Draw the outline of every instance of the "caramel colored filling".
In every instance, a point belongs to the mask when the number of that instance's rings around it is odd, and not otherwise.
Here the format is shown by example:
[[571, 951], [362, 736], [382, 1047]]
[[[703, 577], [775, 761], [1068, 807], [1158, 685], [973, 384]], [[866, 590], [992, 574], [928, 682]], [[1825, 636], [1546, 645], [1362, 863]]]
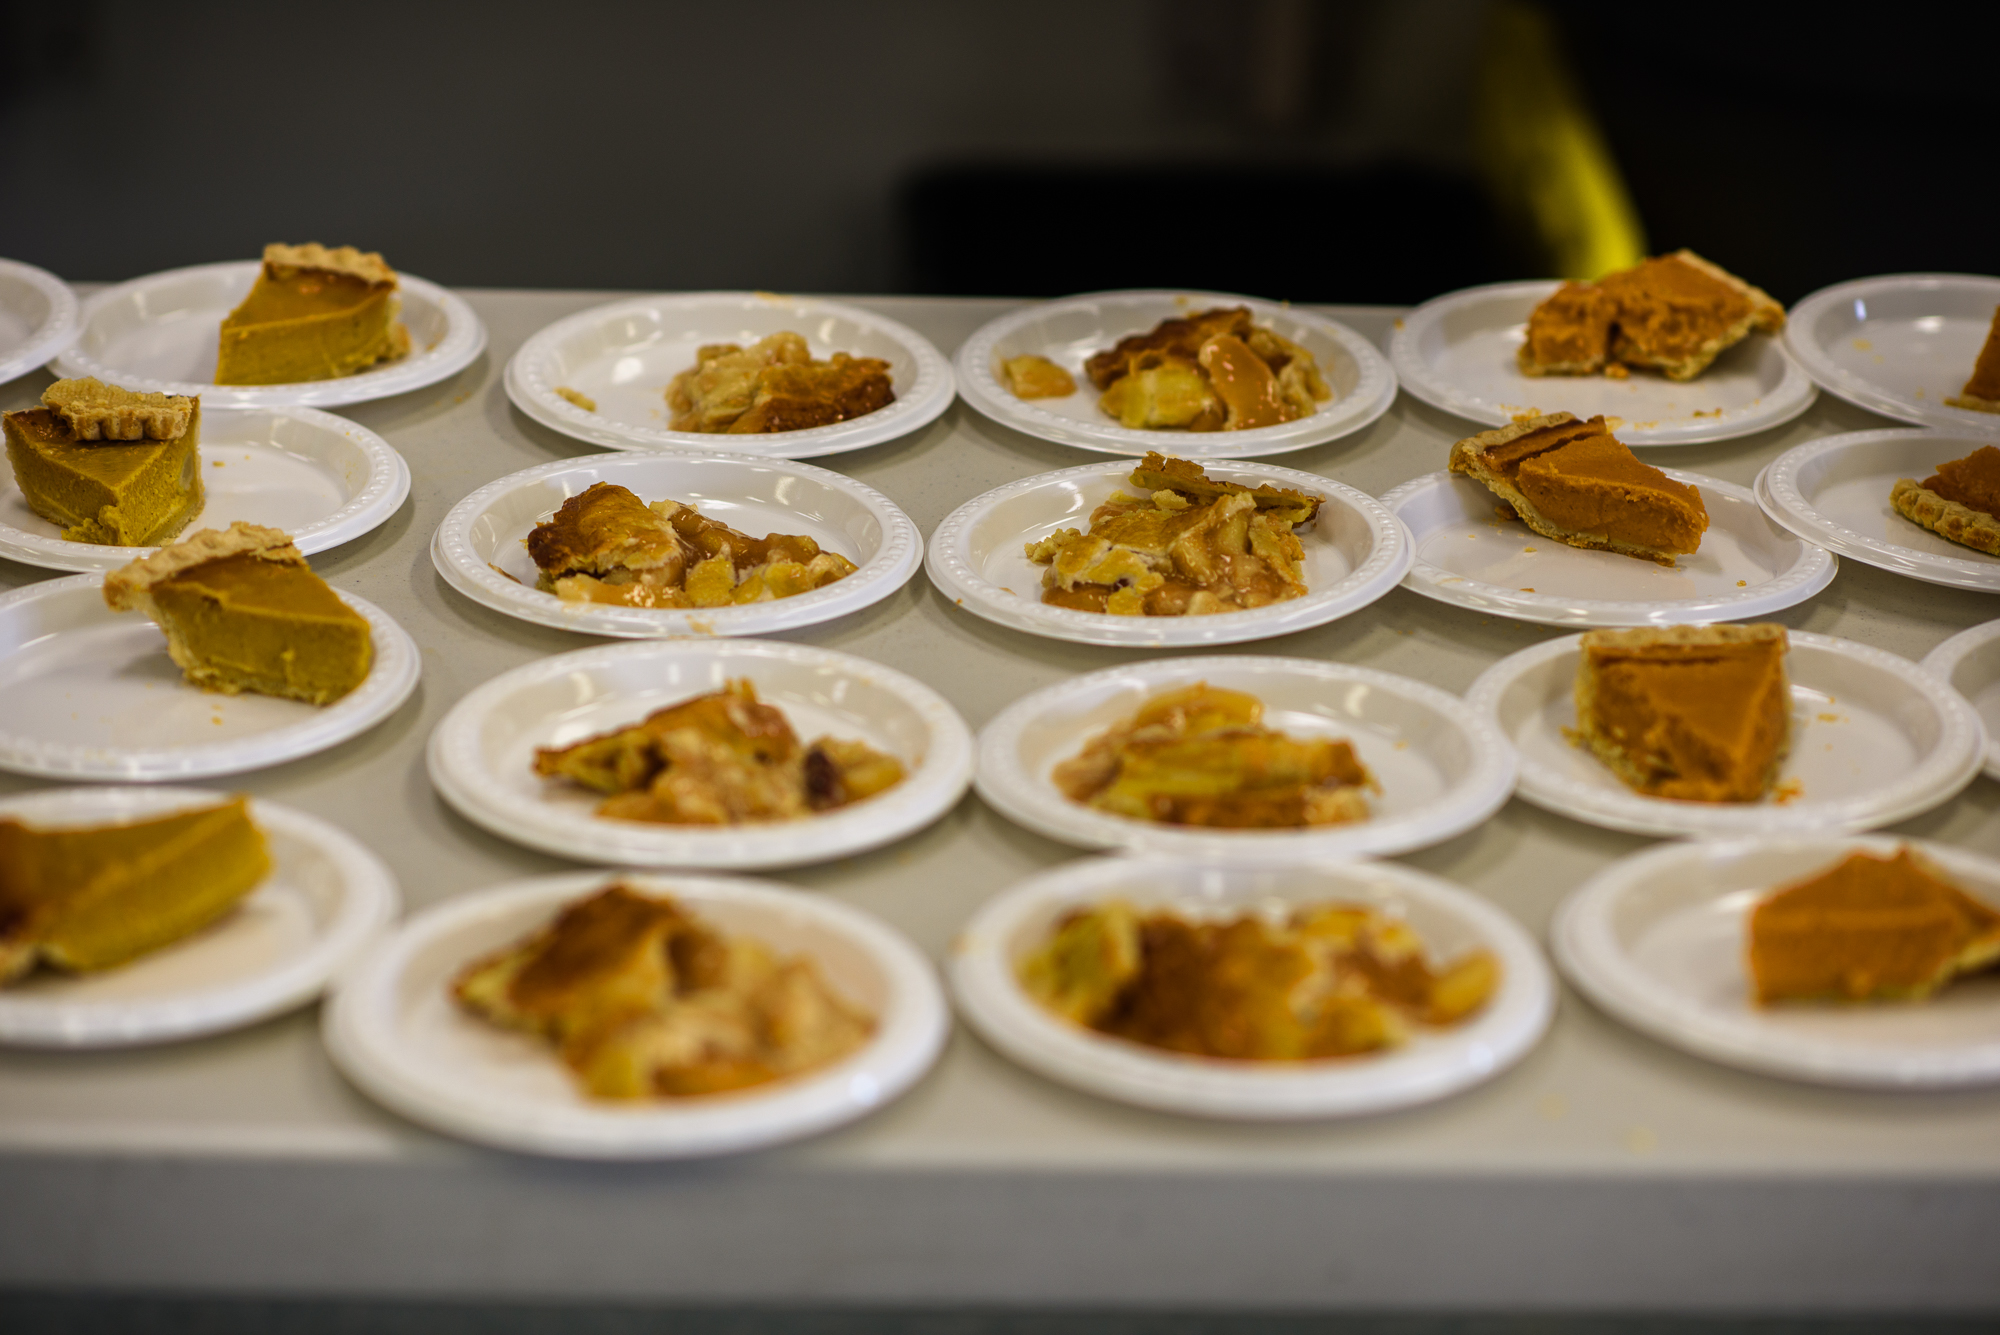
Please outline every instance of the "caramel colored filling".
[[1984, 446], [1962, 459], [1938, 465], [1936, 474], [1922, 483], [1925, 488], [1947, 499], [2000, 518], [2000, 448]]
[[2000, 308], [1996, 308], [1993, 324], [1978, 356], [1973, 373], [1961, 391], [1963, 395], [2000, 402]]
[[[1727, 284], [1671, 256], [1647, 260], [1635, 268], [1605, 276], [1599, 286], [1617, 301], [1618, 343], [1650, 359], [1677, 360], [1694, 355], [1710, 340], [1720, 337], [1752, 313], [1749, 299]], [[1614, 347], [1614, 353], [1625, 351], [1624, 347]]]

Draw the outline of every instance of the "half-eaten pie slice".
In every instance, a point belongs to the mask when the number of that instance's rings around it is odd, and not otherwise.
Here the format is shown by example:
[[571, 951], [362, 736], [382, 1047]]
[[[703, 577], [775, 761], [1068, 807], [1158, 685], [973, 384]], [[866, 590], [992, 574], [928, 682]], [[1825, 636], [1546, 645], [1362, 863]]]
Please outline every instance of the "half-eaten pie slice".
[[266, 246], [261, 269], [249, 294], [221, 323], [216, 381], [220, 385], [262, 385], [324, 380], [346, 376], [409, 352], [409, 332], [398, 319], [398, 277], [378, 253], [311, 243], [298, 246], [275, 244]]
[[2000, 913], [1954, 885], [1940, 866], [1906, 845], [1886, 859], [1859, 850], [1824, 872], [1774, 890], [1751, 910], [1748, 937], [1748, 960], [1757, 1002], [1804, 1001], [1922, 1000], [1956, 977], [2000, 963]]
[[105, 602], [116, 611], [141, 610], [158, 624], [167, 636], [169, 654], [191, 683], [206, 690], [232, 694], [249, 691], [325, 705], [345, 695], [366, 679], [372, 659], [372, 634], [368, 620], [349, 606], [312, 570], [285, 532], [238, 521], [226, 531], [205, 529], [105, 576]]
[[1582, 421], [1567, 412], [1529, 419], [1456, 442], [1450, 454], [1449, 471], [1469, 475], [1498, 495], [1529, 528], [1545, 537], [1581, 548], [1600, 548], [1673, 566], [1676, 556], [1696, 553], [1709, 520], [1699, 491], [1642, 462], [1612, 434], [1601, 416]]
[[1702, 802], [1753, 802], [1770, 789], [1788, 747], [1791, 699], [1785, 661], [1789, 641], [1783, 625], [1768, 624], [1594, 630], [1583, 635], [1574, 695], [1580, 738], [1627, 786], [1650, 796]]
[[1996, 307], [1994, 318], [1985, 341], [1975, 363], [1973, 373], [1957, 396], [1947, 397], [1944, 401], [1948, 406], [1989, 413], [2000, 413], [2000, 307]]
[[822, 550], [810, 536], [771, 534], [758, 540], [701, 515], [695, 507], [669, 499], [647, 503], [625, 487], [600, 481], [565, 502], [552, 517], [532, 530], [525, 543], [540, 572], [538, 587], [567, 601], [659, 608], [709, 608], [768, 601], [808, 592], [853, 574], [858, 568], [843, 556]]
[[4, 414], [4, 436], [15, 479], [26, 503], [37, 515], [60, 527], [65, 540], [106, 545], [149, 546], [172, 539], [200, 509], [205, 502], [199, 457], [200, 398], [130, 391], [85, 378], [58, 380], [43, 392], [42, 407]]
[[1674, 380], [1693, 380], [1722, 353], [1756, 331], [1779, 333], [1785, 321], [1784, 308], [1769, 295], [1686, 249], [1605, 276], [1594, 283], [1567, 283], [1531, 313], [1517, 359], [1520, 369], [1530, 376], [1596, 373], [1631, 366], [1655, 368]]
[[1949, 540], [1991, 555], [2000, 555], [2000, 448], [1984, 445], [1965, 458], [1937, 465], [1935, 474], [1920, 484], [1911, 478], [1899, 479], [1893, 486], [1890, 497], [1893, 508], [1903, 516]]

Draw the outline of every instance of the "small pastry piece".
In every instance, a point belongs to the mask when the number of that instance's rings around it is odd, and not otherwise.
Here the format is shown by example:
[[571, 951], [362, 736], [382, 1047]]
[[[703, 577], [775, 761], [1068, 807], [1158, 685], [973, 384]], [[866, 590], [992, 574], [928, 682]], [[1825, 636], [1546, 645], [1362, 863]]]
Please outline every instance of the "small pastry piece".
[[1594, 630], [1583, 635], [1574, 695], [1580, 738], [1625, 784], [1646, 795], [1700, 802], [1753, 802], [1773, 785], [1789, 742], [1791, 695], [1785, 667], [1788, 639], [1784, 626], [1768, 624]]
[[605, 818], [689, 825], [726, 825], [794, 820], [864, 800], [899, 783], [905, 775], [901, 762], [858, 741], [822, 737], [804, 746], [779, 708], [759, 701], [751, 682], [739, 678], [723, 689], [660, 709], [637, 724], [559, 747], [538, 749], [533, 768], [541, 777], [562, 779], [607, 796], [596, 809]]
[[772, 534], [758, 540], [703, 516], [693, 507], [670, 499], [647, 503], [621, 485], [599, 482], [573, 497], [531, 532], [525, 544], [541, 573], [537, 586], [567, 601], [647, 607], [722, 607], [766, 601], [808, 592], [853, 574], [858, 567], [840, 554], [822, 551], [811, 536]]
[[1701, 374], [1719, 355], [1755, 331], [1778, 333], [1784, 326], [1784, 308], [1765, 293], [1686, 249], [1604, 276], [1595, 284], [1567, 283], [1531, 313], [1526, 339], [1516, 354], [1520, 369], [1528, 375], [1589, 374], [1618, 365], [1656, 368], [1672, 380], [1689, 380]]
[[1450, 452], [1449, 471], [1472, 476], [1508, 503], [1521, 521], [1538, 534], [1575, 547], [1604, 549], [1672, 566], [1676, 556], [1696, 553], [1709, 520], [1699, 491], [1638, 460], [1611, 432], [1600, 415], [1582, 423], [1569, 412], [1536, 417], [1459, 441]]
[[1995, 315], [1986, 339], [1976, 360], [1972, 374], [1957, 396], [1947, 397], [1944, 401], [1948, 406], [1989, 413], [2000, 413], [2000, 307], [1996, 307]]
[[1076, 756], [1055, 766], [1050, 779], [1068, 799], [1123, 817], [1167, 824], [1238, 829], [1302, 828], [1364, 820], [1369, 814], [1366, 792], [1380, 789], [1347, 740], [1293, 737], [1262, 725], [1263, 703], [1250, 694], [1198, 684], [1154, 696], [1130, 717], [1090, 739]]
[[255, 385], [306, 382], [342, 377], [409, 352], [409, 332], [399, 320], [398, 277], [378, 253], [310, 243], [299, 246], [276, 244], [266, 246], [261, 271], [247, 297], [222, 321], [215, 383], [226, 385]]
[[0, 817], [0, 984], [22, 977], [40, 963], [72, 972], [112, 968], [188, 935], [221, 916], [263, 880], [271, 865], [264, 837], [248, 815], [246, 799], [238, 799], [144, 820], [109, 825], [45, 827]]
[[1922, 1000], [1954, 978], [2000, 962], [2000, 913], [1954, 885], [1940, 866], [1906, 845], [1888, 859], [1857, 851], [1823, 872], [1775, 890], [1758, 903], [1750, 915], [1747, 956], [1756, 999], [1760, 1004], [1788, 1001]]
[[874, 1033], [874, 1019], [838, 996], [809, 957], [778, 958], [759, 941], [720, 933], [670, 898], [647, 895], [617, 882], [566, 907], [550, 924], [460, 972], [451, 994], [465, 1010], [500, 1026], [550, 1039], [585, 1091], [600, 1099], [700, 1095], [748, 1088], [830, 1064], [860, 1047]]
[[667, 390], [672, 430], [708, 433], [754, 434], [808, 429], [852, 419], [888, 406], [895, 398], [888, 361], [836, 352], [827, 360], [813, 360], [803, 336], [782, 330], [747, 348], [732, 343], [700, 347], [694, 366], [676, 376]]
[[1890, 498], [1893, 508], [1905, 517], [1951, 541], [1991, 555], [2000, 555], [2000, 448], [1984, 445], [1965, 458], [1936, 465], [1936, 473], [1920, 484], [1912, 479], [1899, 479], [1893, 486]]
[[366, 679], [372, 660], [372, 631], [367, 619], [346, 604], [310, 567], [285, 532], [238, 521], [226, 531], [205, 529], [105, 576], [104, 597], [116, 611], [140, 610], [161, 626], [167, 637], [169, 654], [191, 683], [205, 690], [231, 694], [249, 691], [324, 705], [341, 698]]
[[1292, 1061], [1356, 1055], [1400, 1045], [1416, 1025], [1453, 1025], [1481, 1009], [1499, 984], [1499, 964], [1487, 951], [1473, 950], [1441, 969], [1432, 969], [1422, 940], [1408, 924], [1366, 905], [1330, 903], [1301, 906], [1281, 921], [1259, 914], [1192, 920], [1170, 911], [1143, 913], [1116, 899], [1067, 913], [1016, 972], [1024, 992], [1057, 1016], [1105, 1034], [1168, 1051], [1235, 1060]]
[[1260, 484], [1256, 489], [1210, 479], [1198, 464], [1149, 452], [1128, 479], [1151, 496], [1136, 497], [1118, 493], [1091, 513], [1089, 532], [1066, 528], [1024, 548], [1030, 560], [1047, 565], [1042, 602], [1055, 606], [1120, 615], [1202, 615], [1250, 609], [1305, 595], [1304, 548], [1294, 531], [1314, 521], [1321, 497]]
[[65, 540], [105, 545], [148, 546], [172, 539], [201, 509], [205, 499], [199, 458], [200, 398], [133, 392], [86, 378], [57, 381], [44, 391], [42, 408], [6, 413], [0, 423], [14, 475], [25, 502], [38, 515], [61, 528]]
[[1077, 388], [1075, 380], [1068, 371], [1044, 356], [1030, 354], [1005, 359], [1001, 363], [1002, 379], [1012, 394], [1024, 400], [1063, 397], [1073, 394]]

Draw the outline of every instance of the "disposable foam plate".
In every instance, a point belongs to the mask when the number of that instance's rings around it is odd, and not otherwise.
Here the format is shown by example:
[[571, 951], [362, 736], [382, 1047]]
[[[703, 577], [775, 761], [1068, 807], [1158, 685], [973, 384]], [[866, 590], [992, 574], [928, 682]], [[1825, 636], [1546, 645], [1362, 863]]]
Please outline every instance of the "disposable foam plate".
[[[606, 448], [638, 451], [719, 450], [768, 458], [801, 459], [855, 450], [904, 436], [935, 420], [950, 406], [955, 392], [951, 366], [929, 341], [900, 323], [853, 305], [817, 299], [751, 292], [712, 292], [632, 298], [593, 308], [550, 324], [525, 342], [508, 365], [505, 382], [510, 399], [529, 417], [559, 432]], [[749, 344], [783, 330], [803, 335], [813, 357], [823, 359], [839, 351], [888, 361], [896, 401], [872, 413], [822, 427], [764, 434], [720, 435], [672, 430], [665, 392], [675, 376], [693, 366], [700, 346], [724, 343]], [[556, 392], [568, 388], [596, 405], [587, 409]]]
[[1946, 640], [1922, 660], [1923, 669], [1952, 687], [1978, 712], [1985, 728], [1987, 744], [1983, 771], [1989, 776], [2000, 780], [2000, 619], [1976, 626]]
[[[79, 976], [40, 971], [0, 992], [0, 1043], [53, 1048], [113, 1047], [165, 1042], [241, 1027], [310, 1002], [394, 918], [398, 903], [397, 885], [388, 869], [353, 837], [323, 821], [275, 802], [253, 800], [250, 813], [267, 838], [274, 867], [262, 883], [231, 912], [199, 931], [117, 968]], [[147, 819], [227, 799], [227, 794], [193, 788], [63, 788], [0, 799], [0, 815], [42, 826], [95, 825]]]
[[53, 371], [67, 377], [91, 376], [129, 389], [202, 396], [204, 410], [223, 407], [332, 406], [371, 401], [434, 384], [469, 366], [486, 346], [486, 328], [466, 302], [438, 285], [408, 274], [399, 274], [400, 318], [410, 332], [412, 348], [406, 356], [338, 379], [257, 386], [221, 386], [214, 384], [221, 321], [249, 291], [261, 267], [260, 261], [239, 261], [177, 269], [139, 278], [93, 294], [83, 305], [76, 341], [50, 364]]
[[[1887, 857], [1899, 847], [1896, 840], [1800, 833], [1742, 841], [1670, 843], [1622, 859], [1579, 888], [1559, 909], [1550, 931], [1554, 954], [1563, 973], [1596, 1004], [1626, 1024], [1689, 1053], [1748, 1070], [1825, 1084], [1892, 1089], [1946, 1088], [1990, 1084], [2000, 1079], [2000, 977], [1991, 974], [1955, 982], [1927, 1003], [1756, 1006], [1744, 959], [1748, 914], [1768, 890], [1828, 869], [1856, 850]], [[2000, 863], [1941, 845], [1917, 843], [1961, 888], [2000, 909]]]
[[1958, 395], [1970, 376], [2000, 303], [2000, 278], [1974, 275], [1913, 274], [1877, 277], [1838, 284], [1805, 297], [1790, 312], [1785, 337], [1793, 354], [1819, 385], [1851, 402], [1903, 421], [1991, 438], [2000, 435], [2000, 415], [1947, 406], [1943, 400]]
[[[1148, 661], [1080, 676], [1026, 695], [995, 717], [980, 734], [977, 787], [981, 797], [1010, 819], [1053, 839], [1088, 848], [1124, 848], [1158, 856], [1251, 865], [1398, 853], [1439, 842], [1479, 824], [1503, 804], [1513, 787], [1514, 757], [1497, 731], [1456, 697], [1408, 678], [1348, 665], [1302, 659], [1229, 655]], [[1250, 693], [1264, 702], [1264, 724], [1294, 735], [1344, 738], [1379, 782], [1381, 792], [1370, 796], [1371, 818], [1341, 825], [1275, 830], [1204, 829], [1126, 818], [1067, 799], [1050, 778], [1053, 767], [1075, 755], [1091, 738], [1133, 714], [1148, 698], [1199, 682]]]
[[[779, 867], [829, 860], [884, 844], [927, 826], [957, 802], [972, 775], [972, 742], [964, 723], [942, 697], [912, 677], [851, 655], [789, 643], [738, 639], [659, 641], [601, 647], [546, 658], [497, 677], [466, 696], [440, 722], [429, 741], [428, 766], [435, 787], [461, 814], [501, 836], [547, 852], [596, 863], [717, 868]], [[633, 723], [666, 706], [717, 690], [737, 677], [750, 679], [761, 701], [779, 707], [802, 742], [827, 735], [862, 741], [899, 758], [906, 770], [904, 781], [866, 801], [794, 821], [736, 826], [683, 826], [600, 818], [594, 813], [601, 795], [533, 774], [536, 748], [562, 746]]]
[[[305, 555], [326, 550], [368, 533], [394, 515], [409, 493], [410, 472], [404, 459], [377, 434], [346, 419], [310, 408], [210, 409], [203, 404], [200, 450], [205, 502], [180, 536], [205, 528], [225, 529], [237, 520], [283, 529]], [[75, 571], [112, 570], [157, 549], [148, 547], [123, 547], [66, 541], [59, 527], [30, 510], [10, 471], [0, 476], [0, 556], [40, 567]]]
[[[1289, 865], [1252, 868], [1121, 858], [1078, 861], [1032, 878], [989, 901], [955, 938], [948, 971], [959, 1009], [980, 1035], [1010, 1058], [1059, 1082], [1114, 1100], [1182, 1114], [1250, 1120], [1321, 1118], [1376, 1113], [1435, 1100], [1493, 1078], [1531, 1050], [1550, 1022], [1554, 997], [1549, 972], [1531, 936], [1504, 911], [1440, 878], [1391, 863]], [[1064, 914], [1113, 898], [1121, 898], [1144, 910], [1170, 909], [1196, 919], [1275, 911], [1326, 901], [1359, 902], [1410, 921], [1436, 959], [1449, 960], [1470, 949], [1485, 948], [1499, 960], [1501, 984], [1484, 1009], [1455, 1028], [1417, 1030], [1407, 1045], [1378, 1054], [1307, 1062], [1230, 1061], [1172, 1053], [1102, 1035], [1047, 1012], [1019, 986], [1018, 969]]]
[[[1125, 291], [1092, 294], [1038, 304], [996, 319], [974, 333], [955, 357], [961, 393], [972, 407], [1001, 424], [1054, 442], [1103, 453], [1140, 456], [1152, 449], [1192, 460], [1265, 456], [1319, 445], [1359, 431], [1386, 412], [1397, 391], [1396, 375], [1371, 342], [1347, 326], [1307, 310], [1236, 295], [1200, 292]], [[1165, 320], [1216, 306], [1248, 306], [1255, 321], [1311, 351], [1334, 397], [1310, 415], [1289, 423], [1249, 430], [1199, 433], [1124, 428], [1098, 406], [1098, 394], [1082, 371], [1084, 360], [1129, 335], [1146, 332]], [[1078, 383], [1077, 392], [1065, 398], [1022, 400], [1002, 385], [999, 362], [1023, 354], [1041, 354], [1070, 371]]]
[[[930, 963], [900, 936], [870, 916], [826, 896], [801, 893], [769, 883], [709, 877], [585, 872], [521, 880], [456, 898], [418, 913], [358, 964], [322, 1016], [323, 1035], [337, 1066], [363, 1091], [398, 1113], [452, 1135], [516, 1151], [583, 1159], [670, 1159], [735, 1153], [803, 1138], [866, 1115], [903, 1094], [933, 1064], [948, 1031], [948, 1015]], [[806, 954], [843, 998], [873, 1014], [876, 1032], [861, 1050], [827, 1067], [735, 1093], [646, 1100], [592, 1101], [573, 1084], [551, 1044], [526, 1034], [499, 1029], [459, 1009], [447, 991], [460, 969], [545, 924], [563, 906], [615, 879], [646, 893], [670, 895], [724, 932], [751, 937], [784, 956]]]
[[[755, 635], [815, 624], [867, 607], [893, 594], [914, 575], [922, 560], [923, 542], [913, 522], [884, 495], [845, 476], [805, 464], [724, 454], [608, 455], [559, 461], [511, 474], [472, 493], [451, 510], [435, 534], [431, 556], [441, 575], [464, 595], [510, 616], [567, 630], [630, 638], [688, 635]], [[696, 505], [703, 515], [757, 537], [774, 532], [813, 537], [821, 547], [856, 562], [858, 571], [821, 589], [783, 599], [714, 609], [651, 609], [568, 602], [535, 587], [539, 574], [524, 545], [527, 535], [568, 499], [600, 481], [627, 487], [646, 501], [672, 499]]]
[[1750, 490], [1698, 474], [1663, 469], [1670, 478], [1698, 488], [1711, 521], [1695, 555], [1680, 557], [1673, 567], [1605, 551], [1581, 549], [1539, 536], [1516, 519], [1499, 519], [1495, 495], [1473, 479], [1443, 471], [1415, 479], [1390, 491], [1382, 500], [1411, 530], [1416, 553], [1404, 586], [1429, 598], [1488, 614], [1551, 625], [1610, 626], [1690, 624], [1755, 617], [1803, 602], [1824, 589], [1838, 570], [1833, 557], [1812, 542], [1801, 539], [1768, 519]]
[[1730, 439], [1777, 426], [1800, 415], [1816, 398], [1815, 384], [1777, 338], [1755, 333], [1723, 354], [1697, 378], [1680, 383], [1651, 372], [1635, 371], [1620, 381], [1598, 376], [1527, 376], [1518, 369], [1517, 356], [1530, 312], [1561, 285], [1553, 280], [1478, 287], [1432, 299], [1404, 316], [1391, 341], [1391, 357], [1403, 387], [1432, 406], [1490, 427], [1507, 425], [1521, 416], [1566, 411], [1585, 419], [1600, 414], [1612, 420], [1619, 439], [1634, 447], [1681, 445]]
[[1894, 823], [1936, 806], [1956, 794], [1978, 774], [1987, 747], [1980, 717], [1957, 693], [1907, 659], [1844, 639], [1792, 631], [1787, 665], [1792, 694], [1790, 747], [1772, 794], [1756, 803], [1700, 803], [1647, 796], [1627, 787], [1586, 748], [1572, 742], [1580, 635], [1558, 638], [1509, 656], [1480, 675], [1467, 695], [1467, 703], [1508, 738], [1520, 757], [1518, 795], [1547, 810], [1600, 826], [1652, 835], [1742, 836], [1813, 828], [1861, 830]]
[[1269, 638], [1333, 621], [1370, 604], [1391, 591], [1410, 565], [1411, 545], [1402, 525], [1375, 499], [1351, 487], [1307, 473], [1260, 464], [1208, 463], [1204, 470], [1212, 478], [1253, 487], [1262, 483], [1317, 494], [1325, 499], [1313, 525], [1303, 532], [1305, 596], [1248, 611], [1189, 617], [1125, 617], [1048, 606], [1039, 600], [1045, 568], [1027, 559], [1024, 547], [1063, 528], [1088, 528], [1089, 514], [1118, 490], [1130, 491], [1131, 462], [1091, 464], [1037, 476], [986, 493], [955, 510], [935, 531], [926, 564], [933, 581], [969, 611], [996, 623], [1051, 638], [1096, 644], [1181, 647]]
[[101, 575], [82, 574], [29, 585], [0, 597], [0, 769], [52, 778], [133, 781], [194, 778], [268, 767], [320, 751], [362, 733], [388, 717], [409, 697], [419, 677], [419, 652], [410, 637], [382, 610], [351, 593], [335, 592], [370, 622], [375, 658], [363, 684], [326, 707], [249, 693], [232, 696], [203, 691], [189, 684], [168, 656], [162, 631], [140, 613], [113, 613], [103, 601]]
[[77, 328], [79, 304], [67, 285], [51, 273], [20, 261], [0, 259], [0, 383], [11, 381], [42, 365], [63, 349], [74, 336]]

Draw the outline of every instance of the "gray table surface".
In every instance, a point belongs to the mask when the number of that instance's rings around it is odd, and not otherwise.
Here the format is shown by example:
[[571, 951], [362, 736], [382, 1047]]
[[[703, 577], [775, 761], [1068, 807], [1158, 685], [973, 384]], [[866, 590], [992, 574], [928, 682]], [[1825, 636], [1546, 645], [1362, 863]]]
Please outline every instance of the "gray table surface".
[[[1247, 1127], [1141, 1112], [1075, 1092], [1013, 1066], [960, 1028], [932, 1075], [891, 1108], [820, 1140], [727, 1161], [595, 1166], [512, 1157], [443, 1139], [379, 1109], [345, 1083], [322, 1052], [314, 1009], [231, 1034], [144, 1051], [0, 1054], [0, 1285], [629, 1299], [1339, 1307], [1681, 1309], [2000, 1307], [2000, 1092], [1901, 1095], [1832, 1091], [1731, 1071], [1637, 1036], [1566, 991], [1549, 1037], [1521, 1065], [1480, 1088], [1430, 1107], [1355, 1121]], [[504, 362], [533, 331], [608, 294], [468, 291], [492, 336], [485, 356], [444, 385], [346, 411], [402, 451], [415, 477], [409, 504], [377, 531], [313, 560], [323, 575], [393, 614], [421, 646], [424, 678], [413, 700], [375, 730], [324, 754], [220, 783], [307, 809], [358, 834], [391, 865], [410, 910], [505, 880], [570, 866], [488, 835], [451, 813], [429, 786], [421, 748], [445, 710], [471, 687], [520, 664], [596, 641], [504, 618], [453, 593], [431, 567], [428, 538], [454, 501], [505, 473], [592, 449], [528, 421], [503, 394]], [[954, 930], [991, 894], [1078, 853], [1007, 823], [970, 795], [932, 828], [875, 853], [774, 878], [876, 912], [940, 959]], [[782, 638], [835, 647], [912, 671], [944, 693], [976, 729], [1022, 693], [1144, 652], [1062, 644], [995, 627], [956, 608], [921, 576], [874, 609]], [[1403, 590], [1331, 626], [1218, 652], [1275, 653], [1366, 664], [1461, 692], [1496, 659], [1560, 632], [1450, 608]], [[1478, 830], [1402, 859], [1487, 895], [1539, 934], [1567, 891], [1647, 840], [1576, 823], [1514, 800]], [[915, 436], [818, 462], [882, 489], [928, 534], [955, 505], [993, 486], [1095, 457], [1017, 434], [958, 406]], [[1849, 560], [1825, 592], [1775, 619], [1919, 658], [1949, 635], [2000, 613], [2000, 600], [1919, 584]], [[1472, 429], [1405, 396], [1369, 430], [1280, 460], [1378, 494], [1444, 464], [1449, 443]], [[1649, 453], [1648, 458], [1744, 484], [1786, 447], [1885, 420], [1827, 396], [1789, 426], [1742, 440]], [[2000, 786], [1986, 779], [1895, 832], [2000, 853]], [[927, 334], [948, 356], [977, 326], [1015, 304], [990, 300], [862, 299]], [[1331, 307], [1331, 312], [1386, 345], [1393, 311]], [[0, 407], [28, 405], [47, 382], [40, 374], [0, 388]], [[0, 562], [0, 587], [56, 573]], [[38, 786], [0, 775], [0, 793]]]

